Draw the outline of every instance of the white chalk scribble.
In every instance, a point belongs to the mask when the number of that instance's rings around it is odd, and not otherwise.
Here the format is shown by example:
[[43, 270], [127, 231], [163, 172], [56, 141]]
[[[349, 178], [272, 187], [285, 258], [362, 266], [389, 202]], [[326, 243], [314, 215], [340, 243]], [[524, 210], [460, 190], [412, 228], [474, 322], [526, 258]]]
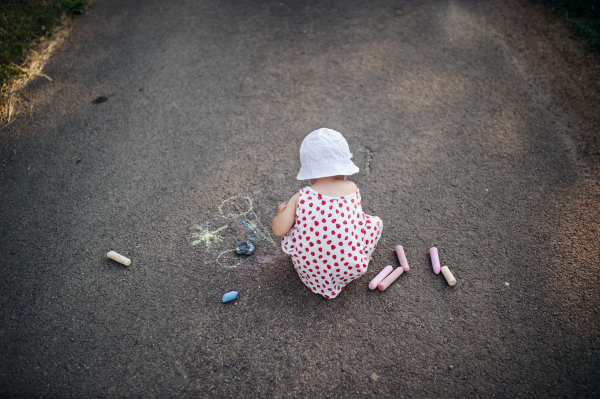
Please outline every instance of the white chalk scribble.
[[[243, 263], [245, 259], [236, 254], [233, 248], [240, 242], [247, 240], [257, 243], [262, 242], [262, 253], [266, 244], [273, 249], [277, 247], [274, 240], [263, 227], [253, 208], [253, 200], [247, 196], [238, 195], [224, 200], [218, 208], [219, 216], [205, 224], [194, 226], [197, 231], [191, 233], [189, 239], [192, 246], [203, 244], [206, 252], [211, 253], [214, 245], [220, 250], [214, 260], [218, 265], [229, 268], [237, 267]], [[266, 256], [262, 254], [251, 259], [248, 261], [261, 264], [274, 259], [275, 255]], [[221, 226], [211, 230], [208, 226]]]

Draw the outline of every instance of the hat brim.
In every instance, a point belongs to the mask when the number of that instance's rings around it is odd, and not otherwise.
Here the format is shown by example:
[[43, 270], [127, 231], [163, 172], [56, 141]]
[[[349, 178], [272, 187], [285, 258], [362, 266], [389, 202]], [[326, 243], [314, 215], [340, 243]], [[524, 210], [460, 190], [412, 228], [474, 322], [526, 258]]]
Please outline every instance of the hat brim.
[[323, 177], [338, 176], [338, 175], [347, 176], [355, 174], [359, 172], [359, 168], [351, 161], [349, 163], [314, 166], [310, 167], [306, 166], [302, 166], [297, 176], [297, 180], [305, 180], [321, 178]]

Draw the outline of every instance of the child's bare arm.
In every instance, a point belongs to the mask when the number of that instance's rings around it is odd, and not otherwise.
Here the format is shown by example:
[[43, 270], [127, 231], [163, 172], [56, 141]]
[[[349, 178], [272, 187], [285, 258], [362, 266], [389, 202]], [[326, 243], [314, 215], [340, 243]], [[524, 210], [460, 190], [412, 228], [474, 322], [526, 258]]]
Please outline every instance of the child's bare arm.
[[277, 236], [282, 236], [288, 233], [293, 226], [295, 221], [295, 215], [299, 197], [299, 193], [296, 193], [288, 202], [283, 204], [279, 205], [277, 212], [278, 212], [277, 216], [273, 219], [272, 224], [273, 233]]

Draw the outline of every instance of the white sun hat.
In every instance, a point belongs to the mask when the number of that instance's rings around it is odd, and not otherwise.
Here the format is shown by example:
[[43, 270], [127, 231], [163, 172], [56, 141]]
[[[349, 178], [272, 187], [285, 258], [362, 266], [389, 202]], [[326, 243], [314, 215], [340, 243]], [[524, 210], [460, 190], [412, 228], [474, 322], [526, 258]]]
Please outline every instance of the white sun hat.
[[359, 168], [351, 161], [352, 155], [350, 152], [348, 144], [340, 132], [326, 128], [321, 128], [307, 135], [301, 144], [300, 153], [301, 168], [297, 176], [297, 180], [306, 180], [339, 175], [348, 176], [359, 172]]

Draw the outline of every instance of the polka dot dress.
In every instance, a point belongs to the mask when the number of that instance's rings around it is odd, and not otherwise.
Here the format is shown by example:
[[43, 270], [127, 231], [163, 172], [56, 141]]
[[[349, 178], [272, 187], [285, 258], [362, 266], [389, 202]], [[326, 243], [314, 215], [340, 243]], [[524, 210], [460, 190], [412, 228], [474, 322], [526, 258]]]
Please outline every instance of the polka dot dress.
[[383, 225], [380, 218], [364, 214], [362, 210], [359, 191], [347, 196], [339, 197], [330, 197], [318, 193], [310, 187], [305, 187], [300, 192], [294, 227], [282, 239], [282, 250], [291, 256], [296, 270], [304, 284], [314, 292], [320, 294], [329, 299], [335, 298], [348, 283], [363, 275], [367, 271], [368, 261], [381, 236]]

